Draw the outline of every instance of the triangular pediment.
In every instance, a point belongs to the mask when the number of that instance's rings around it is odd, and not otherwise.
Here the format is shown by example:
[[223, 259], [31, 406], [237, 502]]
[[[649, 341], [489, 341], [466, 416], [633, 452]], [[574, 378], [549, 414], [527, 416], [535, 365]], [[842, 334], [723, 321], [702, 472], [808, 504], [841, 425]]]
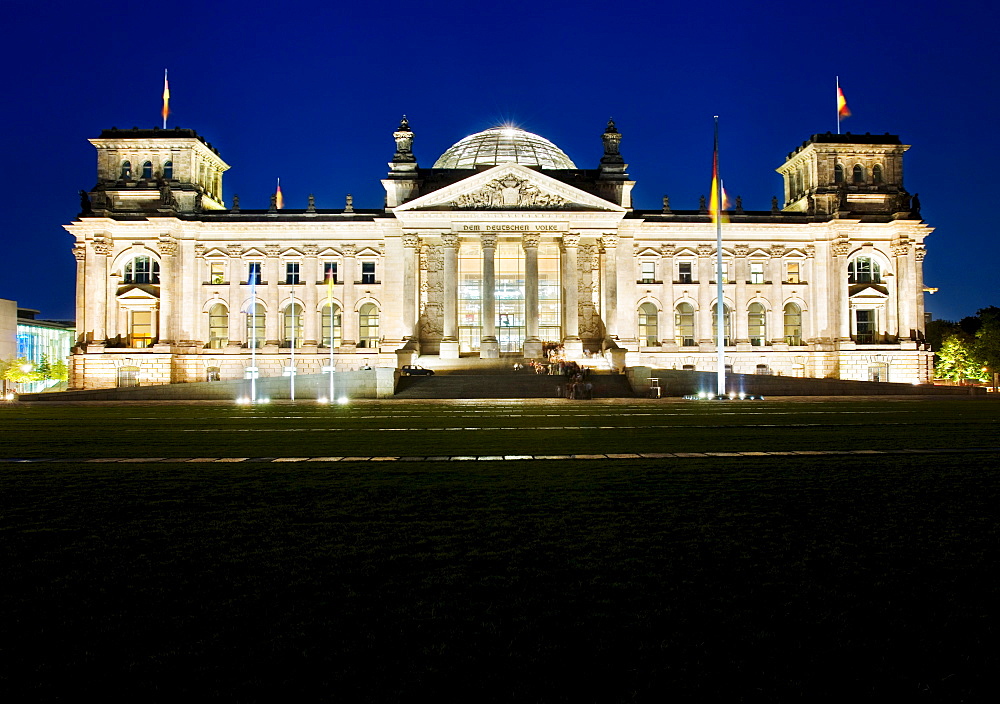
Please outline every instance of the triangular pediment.
[[120, 287], [117, 293], [116, 297], [120, 304], [132, 304], [153, 303], [158, 301], [159, 297], [153, 293], [152, 285], [134, 284]]
[[866, 302], [878, 302], [886, 300], [888, 297], [887, 293], [872, 286], [864, 286], [864, 287], [850, 293], [850, 300], [855, 303]]
[[458, 182], [424, 195], [394, 208], [394, 212], [430, 210], [481, 211], [507, 210], [512, 211], [566, 211], [595, 210], [609, 212], [626, 212], [625, 208], [569, 185], [537, 171], [518, 164], [506, 164], [496, 166]]

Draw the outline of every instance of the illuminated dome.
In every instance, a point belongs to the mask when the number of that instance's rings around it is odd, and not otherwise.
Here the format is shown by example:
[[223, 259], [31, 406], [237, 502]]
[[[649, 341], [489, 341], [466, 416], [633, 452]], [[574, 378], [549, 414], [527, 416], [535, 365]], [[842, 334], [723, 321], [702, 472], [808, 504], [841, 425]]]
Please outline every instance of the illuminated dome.
[[511, 163], [540, 166], [545, 169], [576, 169], [575, 165], [563, 151], [550, 141], [540, 136], [518, 128], [508, 126], [491, 128], [464, 138], [446, 150], [432, 167], [447, 169], [474, 168], [480, 165], [497, 165]]

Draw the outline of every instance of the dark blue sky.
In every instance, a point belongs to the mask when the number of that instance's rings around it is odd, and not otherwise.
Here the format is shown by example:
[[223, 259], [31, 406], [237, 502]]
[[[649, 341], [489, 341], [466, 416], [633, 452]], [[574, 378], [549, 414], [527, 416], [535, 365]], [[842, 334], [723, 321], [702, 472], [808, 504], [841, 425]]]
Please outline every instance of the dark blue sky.
[[601, 153], [600, 133], [611, 115], [623, 133], [622, 152], [636, 181], [635, 207], [656, 209], [665, 193], [677, 209], [696, 208], [710, 181], [712, 115], [720, 114], [723, 175], [730, 195], [742, 194], [746, 209], [767, 209], [782, 185], [774, 170], [793, 149], [813, 133], [835, 130], [834, 77], [838, 75], [854, 116], [844, 121], [844, 131], [899, 134], [913, 148], [906, 154], [906, 188], [920, 194], [925, 219], [936, 229], [926, 242], [925, 283], [942, 289], [926, 301], [935, 317], [957, 319], [1000, 301], [995, 261], [997, 165], [993, 163], [998, 109], [998, 53], [992, 31], [992, 4], [968, 1], [952, 13], [936, 2], [811, 5], [800, 2], [704, 3], [557, 1], [483, 3], [446, 1], [418, 3], [232, 2], [108, 5], [62, 1], [5, 4], [0, 54], [5, 70], [2, 122], [8, 164], [0, 173], [5, 204], [0, 240], [0, 294], [53, 319], [73, 317], [74, 270], [70, 236], [61, 228], [78, 213], [78, 191], [95, 185], [95, 153], [87, 140], [106, 128], [159, 125], [163, 68], [171, 70], [171, 125], [197, 129], [233, 168], [223, 177], [226, 203], [238, 192], [243, 208], [264, 208], [280, 175], [287, 207], [305, 207], [308, 193], [315, 193], [319, 208], [339, 208], [350, 191], [357, 207], [382, 207], [381, 183], [393, 150], [391, 134], [403, 112], [412, 122], [417, 160], [427, 167], [451, 144], [468, 134], [508, 120], [555, 142], [582, 168], [595, 168]]

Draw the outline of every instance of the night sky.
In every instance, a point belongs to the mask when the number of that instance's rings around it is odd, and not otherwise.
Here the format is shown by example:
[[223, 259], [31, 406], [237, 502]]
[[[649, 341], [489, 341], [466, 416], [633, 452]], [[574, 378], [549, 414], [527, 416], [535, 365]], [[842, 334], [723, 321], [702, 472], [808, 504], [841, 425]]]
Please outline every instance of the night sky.
[[928, 238], [924, 282], [941, 290], [925, 300], [935, 318], [958, 319], [1000, 300], [995, 261], [997, 170], [998, 63], [992, 4], [968, 1], [952, 12], [935, 2], [914, 2], [901, 9], [889, 3], [716, 2], [478, 2], [434, 1], [419, 3], [243, 2], [99, 4], [78, 1], [29, 3], [4, 0], [0, 49], [4, 70], [2, 124], [8, 165], [0, 171], [4, 204], [0, 230], [0, 295], [55, 319], [73, 318], [75, 266], [70, 235], [61, 228], [79, 212], [78, 191], [95, 185], [96, 153], [88, 141], [105, 128], [159, 125], [163, 70], [169, 68], [172, 98], [168, 127], [193, 128], [213, 144], [232, 167], [223, 180], [226, 205], [236, 193], [245, 209], [265, 208], [279, 176], [288, 208], [304, 208], [311, 192], [320, 208], [341, 208], [349, 191], [359, 209], [383, 206], [382, 179], [394, 147], [391, 134], [405, 112], [416, 135], [414, 149], [420, 165], [429, 166], [446, 148], [466, 135], [508, 121], [556, 142], [581, 168], [595, 168], [602, 153], [600, 136], [610, 116], [618, 123], [638, 209], [658, 208], [665, 193], [675, 209], [695, 209], [711, 178], [712, 115], [721, 116], [721, 171], [730, 196], [742, 195], [746, 210], [766, 210], [782, 189], [776, 166], [811, 134], [836, 130], [834, 80], [838, 74], [853, 116], [843, 122], [843, 131], [898, 134], [912, 148], [905, 157], [905, 187], [920, 194], [923, 216], [936, 231]]

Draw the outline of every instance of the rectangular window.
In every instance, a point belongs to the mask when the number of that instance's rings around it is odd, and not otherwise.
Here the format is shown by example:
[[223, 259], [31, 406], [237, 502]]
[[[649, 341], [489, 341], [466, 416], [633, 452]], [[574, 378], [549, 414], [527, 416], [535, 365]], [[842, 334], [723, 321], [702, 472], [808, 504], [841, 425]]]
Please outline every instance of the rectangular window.
[[248, 273], [247, 284], [258, 285], [262, 284], [261, 275], [261, 262], [250, 262], [248, 265]]
[[361, 284], [376, 284], [375, 265], [375, 261], [363, 261], [362, 265]]
[[872, 309], [856, 309], [856, 341], [860, 344], [872, 344], [876, 343], [876, 311]]
[[132, 323], [130, 337], [130, 346], [136, 348], [144, 348], [150, 346], [152, 339], [152, 311], [134, 311], [132, 314]]
[[211, 284], [216, 285], [225, 284], [225, 262], [216, 262], [214, 261], [210, 263], [210, 276], [209, 280]]
[[687, 284], [693, 283], [693, 275], [692, 270], [693, 266], [692, 262], [678, 262], [678, 283]]
[[755, 262], [750, 262], [750, 284], [761, 284], [765, 283], [764, 276], [764, 263], [759, 261]]
[[327, 283], [332, 281], [333, 285], [338, 283], [338, 266], [337, 262], [323, 262], [324, 271], [323, 282]]
[[640, 283], [649, 284], [654, 283], [655, 279], [655, 270], [656, 264], [652, 261], [641, 261], [641, 276]]
[[286, 262], [286, 272], [285, 283], [292, 285], [300, 283], [300, 262]]
[[722, 264], [722, 282], [725, 284], [730, 283], [729, 273], [729, 263], [724, 261]]
[[786, 283], [795, 284], [801, 283], [800, 274], [800, 262], [786, 262]]

